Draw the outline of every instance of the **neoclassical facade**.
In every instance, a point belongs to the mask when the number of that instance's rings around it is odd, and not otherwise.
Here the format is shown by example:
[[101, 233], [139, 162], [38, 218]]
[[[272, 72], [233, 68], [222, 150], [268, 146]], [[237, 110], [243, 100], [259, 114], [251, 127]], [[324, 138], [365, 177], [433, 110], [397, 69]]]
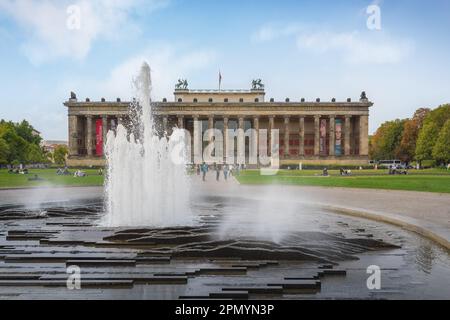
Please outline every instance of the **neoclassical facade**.
[[[344, 102], [338, 102], [334, 99], [325, 102], [318, 99], [312, 102], [303, 100], [297, 101], [286, 100], [281, 102], [266, 98], [263, 85], [254, 85], [251, 90], [191, 90], [184, 86], [178, 86], [174, 93], [174, 101], [162, 100], [153, 104], [153, 111], [155, 122], [159, 129], [170, 134], [174, 127], [187, 129], [193, 136], [194, 130], [194, 121], [201, 121], [202, 130], [214, 128], [224, 131], [228, 129], [246, 129], [253, 128], [257, 131], [265, 128], [268, 133], [268, 142], [270, 146], [270, 130], [279, 129], [279, 156], [282, 164], [296, 163], [315, 164], [368, 164], [368, 132], [369, 110], [373, 103], [368, 100], [364, 92], [358, 101], [348, 99]], [[108, 130], [114, 130], [118, 124], [129, 125], [130, 102], [116, 101], [92, 101], [88, 99], [80, 102], [72, 92], [70, 99], [64, 103], [68, 110], [69, 152], [68, 164], [75, 166], [104, 166], [103, 145]], [[224, 138], [224, 145], [228, 141]]]

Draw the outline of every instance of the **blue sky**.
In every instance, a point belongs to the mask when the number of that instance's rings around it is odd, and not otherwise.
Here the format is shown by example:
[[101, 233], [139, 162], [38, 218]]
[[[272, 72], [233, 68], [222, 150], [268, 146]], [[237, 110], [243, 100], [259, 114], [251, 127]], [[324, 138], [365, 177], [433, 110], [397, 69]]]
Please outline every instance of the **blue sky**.
[[[419, 107], [433, 107], [449, 102], [450, 78], [449, 39], [450, 27], [450, 2], [445, 0], [425, 1], [410, 0], [360, 1], [283, 1], [129, 0], [45, 0], [0, 0], [0, 117], [17, 121], [26, 118], [42, 132], [45, 139], [67, 139], [66, 111], [62, 104], [73, 89], [81, 100], [89, 96], [93, 100], [122, 98], [127, 99], [133, 95], [131, 80], [144, 59], [153, 67], [154, 99], [172, 98], [173, 86], [179, 77], [187, 78], [191, 88], [217, 88], [219, 68], [223, 77], [223, 88], [249, 88], [252, 78], [262, 78], [266, 86], [267, 98], [299, 100], [304, 97], [309, 101], [319, 97], [323, 100], [352, 98], [357, 100], [362, 89], [375, 104], [371, 111], [370, 132], [374, 131], [383, 121], [409, 116]], [[381, 11], [381, 30], [368, 30], [366, 22], [369, 16], [366, 12], [367, 6], [377, 4]], [[72, 4], [80, 8], [80, 29], [67, 29], [68, 9]]]

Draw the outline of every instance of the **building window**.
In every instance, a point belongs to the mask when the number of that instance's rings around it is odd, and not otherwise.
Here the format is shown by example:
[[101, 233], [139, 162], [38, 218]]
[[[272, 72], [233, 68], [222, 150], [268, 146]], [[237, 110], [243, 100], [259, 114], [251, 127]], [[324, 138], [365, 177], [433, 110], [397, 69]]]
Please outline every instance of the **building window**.
[[259, 98], [255, 98], [256, 99], [254, 100], [257, 104], [259, 102]]
[[178, 101], [179, 102], [181, 103], [182, 102], [182, 98], [179, 98]]
[[194, 103], [197, 103], [198, 101], [197, 97], [196, 99], [195, 97], [193, 100]]
[[229, 101], [228, 98], [224, 98], [224, 102], [227, 103]]
[[214, 101], [212, 100], [214, 99], [210, 98], [209, 97], [208, 102], [212, 103]]
[[243, 103], [241, 102], [244, 102], [244, 100], [245, 99], [241, 98], [240, 97], [239, 102]]

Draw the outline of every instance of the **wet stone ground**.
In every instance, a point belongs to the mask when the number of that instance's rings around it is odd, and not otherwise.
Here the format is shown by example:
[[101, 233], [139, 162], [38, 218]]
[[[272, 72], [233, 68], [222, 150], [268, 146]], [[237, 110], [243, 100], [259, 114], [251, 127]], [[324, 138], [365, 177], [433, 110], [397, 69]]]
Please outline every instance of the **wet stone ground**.
[[[319, 299], [330, 298], [385, 299], [412, 298], [450, 298], [450, 260], [448, 252], [430, 242], [410, 233], [394, 227], [361, 219], [345, 217], [308, 206], [284, 208], [270, 204], [262, 210], [249, 200], [214, 197], [202, 197], [192, 205], [198, 221], [192, 226], [154, 229], [150, 228], [108, 228], [99, 226], [103, 207], [100, 201], [43, 204], [40, 208], [13, 206], [0, 206], [0, 299], [51, 299], [58, 298], [81, 299], [212, 299], [219, 298], [242, 299]], [[371, 264], [381, 267], [381, 290], [369, 290], [366, 285], [367, 269]], [[68, 290], [67, 283], [69, 266], [78, 266], [81, 271], [81, 290]]]

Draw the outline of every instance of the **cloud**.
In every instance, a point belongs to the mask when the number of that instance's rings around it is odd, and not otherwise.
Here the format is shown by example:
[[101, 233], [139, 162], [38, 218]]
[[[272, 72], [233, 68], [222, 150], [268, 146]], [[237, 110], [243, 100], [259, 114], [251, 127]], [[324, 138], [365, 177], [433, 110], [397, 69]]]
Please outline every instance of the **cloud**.
[[150, 66], [152, 71], [153, 93], [153, 98], [158, 100], [164, 97], [170, 97], [173, 93], [174, 84], [178, 78], [187, 78], [188, 75], [192, 75], [196, 71], [204, 69], [212, 65], [216, 58], [216, 54], [213, 50], [203, 49], [192, 51], [185, 51], [170, 45], [159, 45], [145, 50], [138, 54], [129, 58], [120, 64], [113, 68], [107, 79], [100, 81], [97, 91], [104, 96], [117, 97], [128, 99], [133, 96], [132, 80], [137, 74], [143, 62], [146, 61]]
[[[0, 0], [0, 11], [8, 16], [24, 31], [25, 39], [22, 45], [23, 52], [32, 63], [37, 64], [44, 63], [56, 58], [67, 57], [77, 59], [83, 59], [89, 52], [94, 41], [101, 38], [105, 38], [111, 40], [131, 32], [138, 32], [139, 28], [131, 19], [132, 15], [141, 10], [148, 12], [167, 4], [167, 0], [153, 0], [149, 1], [139, 0], [98, 0], [94, 1], [82, 0], [38, 0], [34, 1], [24, 0]], [[69, 28], [68, 23], [73, 17], [77, 18], [76, 13], [70, 10], [74, 5], [79, 13], [79, 28]]]
[[256, 32], [252, 36], [252, 42], [266, 42], [278, 39], [279, 38], [291, 36], [299, 33], [303, 30], [299, 25], [295, 24], [289, 24], [291, 25], [283, 26], [267, 25], [263, 26]]
[[412, 42], [408, 40], [394, 40], [384, 36], [373, 36], [369, 35], [365, 36], [356, 31], [347, 33], [336, 33], [322, 32], [310, 34], [302, 34], [297, 37], [297, 46], [300, 50], [307, 51], [311, 51], [315, 53], [339, 53], [346, 63], [364, 64], [362, 63], [385, 64], [389, 64], [401, 62], [405, 58], [409, 56], [415, 47]]
[[400, 62], [414, 52], [414, 44], [411, 40], [405, 39], [396, 39], [383, 32], [368, 32], [362, 33], [358, 31], [346, 32], [311, 31], [310, 29], [294, 24], [284, 26], [264, 25], [257, 32], [252, 35], [252, 41], [261, 43], [273, 41], [285, 38], [292, 38], [300, 52], [304, 52], [316, 54], [333, 54], [334, 60], [337, 54], [345, 63], [356, 64], [391, 64]]

